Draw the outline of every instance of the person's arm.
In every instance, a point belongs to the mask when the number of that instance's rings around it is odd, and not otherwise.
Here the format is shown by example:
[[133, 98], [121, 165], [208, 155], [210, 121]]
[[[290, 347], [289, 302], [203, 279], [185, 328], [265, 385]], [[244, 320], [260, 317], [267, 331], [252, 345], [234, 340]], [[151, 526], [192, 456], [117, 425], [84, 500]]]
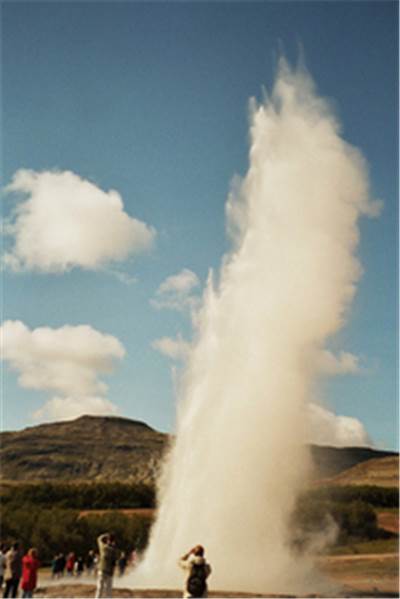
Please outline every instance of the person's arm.
[[107, 545], [108, 535], [107, 533], [102, 533], [97, 539], [97, 541], [99, 549], [102, 549]]

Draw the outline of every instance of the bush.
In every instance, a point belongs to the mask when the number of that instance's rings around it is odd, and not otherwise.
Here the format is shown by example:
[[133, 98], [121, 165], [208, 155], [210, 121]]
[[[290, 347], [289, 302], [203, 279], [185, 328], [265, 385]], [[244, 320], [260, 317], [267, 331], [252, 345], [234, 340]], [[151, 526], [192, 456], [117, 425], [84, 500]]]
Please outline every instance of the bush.
[[23, 484], [9, 488], [2, 493], [2, 504], [11, 505], [16, 509], [28, 504], [44, 507], [55, 507], [77, 509], [94, 509], [151, 508], [155, 506], [155, 487], [141, 483], [103, 483], [82, 483], [76, 484], [54, 483], [47, 483]]
[[307, 492], [307, 495], [320, 500], [328, 500], [336, 502], [344, 503], [356, 501], [367, 503], [375, 507], [390, 508], [398, 507], [399, 503], [399, 488], [389, 488], [374, 486], [359, 486], [353, 485], [351, 486], [324, 487]]
[[151, 524], [151, 517], [135, 516], [129, 517], [117, 512], [87, 517], [80, 517], [79, 512], [75, 510], [55, 508], [51, 509], [43, 509], [26, 505], [17, 509], [9, 505], [3, 509], [2, 518], [1, 538], [3, 543], [9, 544], [16, 540], [20, 541], [24, 549], [34, 546], [38, 549], [41, 562], [45, 564], [49, 563], [55, 554], [74, 551], [76, 555], [85, 556], [90, 549], [97, 549], [96, 545], [97, 537], [106, 531], [114, 531], [119, 549], [128, 552], [135, 548], [140, 551], [144, 549], [147, 543]]
[[296, 543], [301, 544], [301, 539], [307, 538], [311, 535], [319, 533], [324, 529], [326, 523], [333, 520], [338, 529], [338, 533], [336, 542], [340, 544], [348, 542], [350, 540], [370, 540], [378, 538], [381, 535], [377, 525], [377, 517], [373, 508], [368, 504], [361, 501], [353, 501], [349, 503], [336, 502], [308, 495], [303, 497], [299, 500], [295, 511], [292, 517], [293, 527], [296, 531]]

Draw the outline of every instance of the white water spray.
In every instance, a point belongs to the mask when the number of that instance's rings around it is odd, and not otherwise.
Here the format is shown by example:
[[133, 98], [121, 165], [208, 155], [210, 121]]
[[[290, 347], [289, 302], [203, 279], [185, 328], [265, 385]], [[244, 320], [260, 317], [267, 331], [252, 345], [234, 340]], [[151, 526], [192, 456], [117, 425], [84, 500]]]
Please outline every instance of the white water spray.
[[285, 591], [305, 583], [306, 567], [290, 550], [289, 519], [296, 499], [307, 478], [308, 456], [307, 408], [317, 373], [317, 356], [330, 337], [341, 328], [361, 271], [355, 252], [359, 236], [357, 222], [360, 215], [376, 213], [376, 206], [369, 201], [366, 169], [360, 153], [340, 138], [338, 125], [326, 102], [316, 95], [312, 81], [302, 68], [293, 73], [282, 60], [271, 98], [252, 108], [250, 162], [247, 176], [236, 185], [227, 202], [227, 217], [235, 248], [224, 260], [216, 288], [211, 275], [197, 323], [197, 335], [183, 381], [183, 395], [179, 407], [176, 442], [162, 474], [159, 511], [147, 553], [133, 581], [137, 585], [177, 587], [183, 577], [177, 566], [177, 558], [198, 542], [204, 545], [213, 569], [210, 586], [226, 590]]

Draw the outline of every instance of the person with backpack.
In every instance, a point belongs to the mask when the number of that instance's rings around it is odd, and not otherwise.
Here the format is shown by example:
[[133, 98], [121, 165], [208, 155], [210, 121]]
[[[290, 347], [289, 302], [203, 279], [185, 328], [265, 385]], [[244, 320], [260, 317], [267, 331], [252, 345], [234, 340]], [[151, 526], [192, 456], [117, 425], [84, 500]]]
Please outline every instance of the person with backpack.
[[204, 557], [204, 549], [202, 545], [197, 545], [186, 554], [180, 558], [179, 565], [189, 573], [185, 582], [184, 598], [203, 598], [208, 596], [207, 579], [211, 573], [211, 567]]

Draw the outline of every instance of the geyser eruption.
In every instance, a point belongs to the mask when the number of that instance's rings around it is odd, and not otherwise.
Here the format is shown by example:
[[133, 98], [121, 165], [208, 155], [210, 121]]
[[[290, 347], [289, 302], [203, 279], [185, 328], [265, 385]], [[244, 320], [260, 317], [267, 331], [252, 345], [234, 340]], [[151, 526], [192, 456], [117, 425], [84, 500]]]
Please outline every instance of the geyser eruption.
[[354, 254], [359, 236], [357, 222], [361, 213], [373, 215], [377, 208], [369, 199], [366, 169], [360, 153], [340, 138], [338, 124], [325, 101], [316, 95], [311, 78], [302, 68], [293, 72], [282, 59], [272, 95], [261, 106], [253, 103], [251, 117], [251, 143], [248, 173], [234, 186], [227, 203], [228, 226], [235, 243], [231, 254], [225, 257], [217, 284], [211, 275], [196, 322], [196, 337], [184, 376], [178, 413], [176, 443], [167, 461], [160, 485], [159, 510], [147, 554], [136, 575], [135, 585], [180, 586], [182, 579], [176, 559], [197, 542], [204, 545], [213, 568], [211, 587], [229, 590], [286, 591], [300, 586], [308, 575], [301, 560], [292, 554], [289, 521], [296, 499], [307, 478], [308, 460], [307, 408], [317, 374], [318, 356], [329, 338], [341, 328], [360, 274], [360, 265]]

